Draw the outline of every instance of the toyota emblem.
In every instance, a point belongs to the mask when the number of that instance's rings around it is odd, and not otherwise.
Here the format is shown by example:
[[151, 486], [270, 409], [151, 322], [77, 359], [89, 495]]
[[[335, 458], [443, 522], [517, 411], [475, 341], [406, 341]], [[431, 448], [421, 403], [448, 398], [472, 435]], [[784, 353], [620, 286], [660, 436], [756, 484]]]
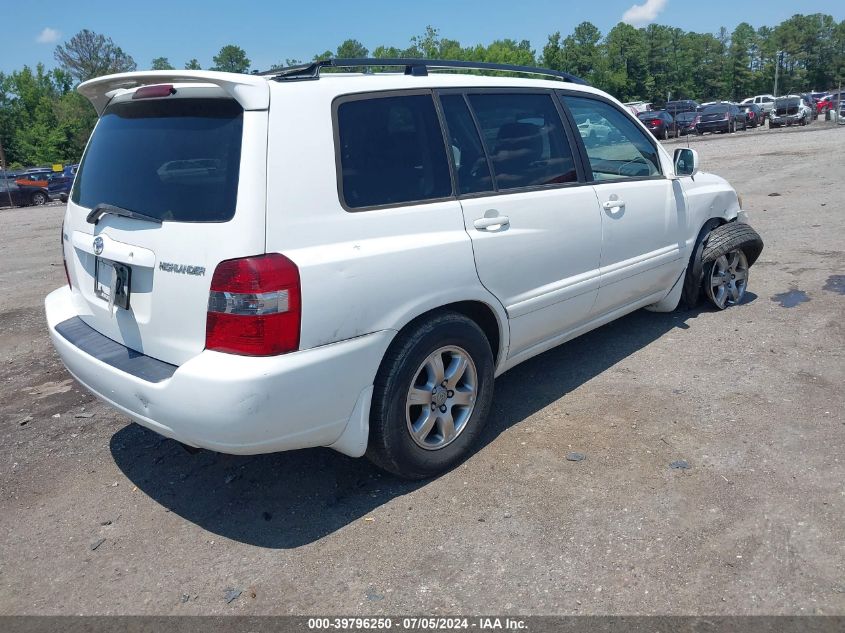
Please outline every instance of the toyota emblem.
[[104, 247], [104, 242], [102, 236], [98, 236], [93, 240], [94, 254], [98, 255], [102, 254]]

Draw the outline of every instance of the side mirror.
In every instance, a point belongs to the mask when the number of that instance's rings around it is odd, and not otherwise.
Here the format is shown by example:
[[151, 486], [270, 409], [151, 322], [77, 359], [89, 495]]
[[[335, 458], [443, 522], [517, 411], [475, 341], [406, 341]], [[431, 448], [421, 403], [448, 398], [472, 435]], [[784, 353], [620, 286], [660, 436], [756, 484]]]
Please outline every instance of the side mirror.
[[689, 148], [677, 148], [674, 153], [674, 166], [676, 176], [681, 177], [687, 176], [692, 177], [699, 173], [700, 161], [699, 156], [697, 151]]

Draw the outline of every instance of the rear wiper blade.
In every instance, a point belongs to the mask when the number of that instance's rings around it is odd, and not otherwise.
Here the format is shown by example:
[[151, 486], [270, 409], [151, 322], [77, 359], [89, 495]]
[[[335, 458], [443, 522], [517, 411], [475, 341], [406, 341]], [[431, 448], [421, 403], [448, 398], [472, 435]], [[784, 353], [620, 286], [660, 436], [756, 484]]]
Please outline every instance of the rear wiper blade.
[[86, 217], [87, 222], [96, 225], [103, 215], [110, 214], [122, 217], [141, 220], [161, 224], [162, 219], [120, 207], [113, 205], [102, 203], [94, 207], [92, 211]]

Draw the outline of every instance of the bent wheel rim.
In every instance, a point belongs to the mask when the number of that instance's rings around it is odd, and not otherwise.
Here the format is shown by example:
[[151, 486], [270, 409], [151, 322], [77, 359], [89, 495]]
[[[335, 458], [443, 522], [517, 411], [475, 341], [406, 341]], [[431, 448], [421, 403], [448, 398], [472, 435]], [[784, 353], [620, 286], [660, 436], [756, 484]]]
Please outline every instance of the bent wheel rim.
[[718, 258], [713, 264], [706, 289], [709, 298], [720, 310], [730, 305], [735, 305], [741, 302], [747, 289], [749, 269], [746, 257], [742, 250], [736, 249]]
[[475, 407], [478, 388], [478, 374], [470, 354], [458, 346], [446, 346], [438, 349], [428, 356], [415, 373], [406, 398], [406, 420], [408, 431], [416, 444], [426, 450], [439, 450], [454, 442], [465, 429]]

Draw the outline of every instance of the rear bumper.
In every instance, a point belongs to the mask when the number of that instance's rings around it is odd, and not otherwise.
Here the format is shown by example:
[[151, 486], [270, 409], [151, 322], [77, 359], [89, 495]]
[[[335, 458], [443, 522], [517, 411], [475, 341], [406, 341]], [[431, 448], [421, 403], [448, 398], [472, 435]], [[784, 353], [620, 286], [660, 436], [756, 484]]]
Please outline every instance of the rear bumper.
[[730, 131], [730, 121], [717, 121], [715, 122], [710, 122], [700, 123], [696, 125], [696, 131], [700, 133], [722, 131]]
[[[257, 358], [226, 354], [205, 350], [157, 382], [146, 380], [93, 355], [61, 334], [56, 327], [77, 316], [68, 287], [53, 291], [44, 301], [51, 339], [64, 364], [75, 379], [97, 396], [138, 423], [160, 434], [193, 446], [234, 454], [254, 454], [330, 445], [344, 436], [343, 446], [366, 447], [366, 420], [354, 420], [369, 412], [369, 395], [376, 372], [394, 332], [383, 331], [312, 349], [274, 357]], [[349, 433], [365, 436], [349, 439]]]
[[780, 116], [773, 114], [770, 117], [770, 123], [777, 125], [791, 125], [800, 123], [804, 118], [804, 114], [786, 115]]

